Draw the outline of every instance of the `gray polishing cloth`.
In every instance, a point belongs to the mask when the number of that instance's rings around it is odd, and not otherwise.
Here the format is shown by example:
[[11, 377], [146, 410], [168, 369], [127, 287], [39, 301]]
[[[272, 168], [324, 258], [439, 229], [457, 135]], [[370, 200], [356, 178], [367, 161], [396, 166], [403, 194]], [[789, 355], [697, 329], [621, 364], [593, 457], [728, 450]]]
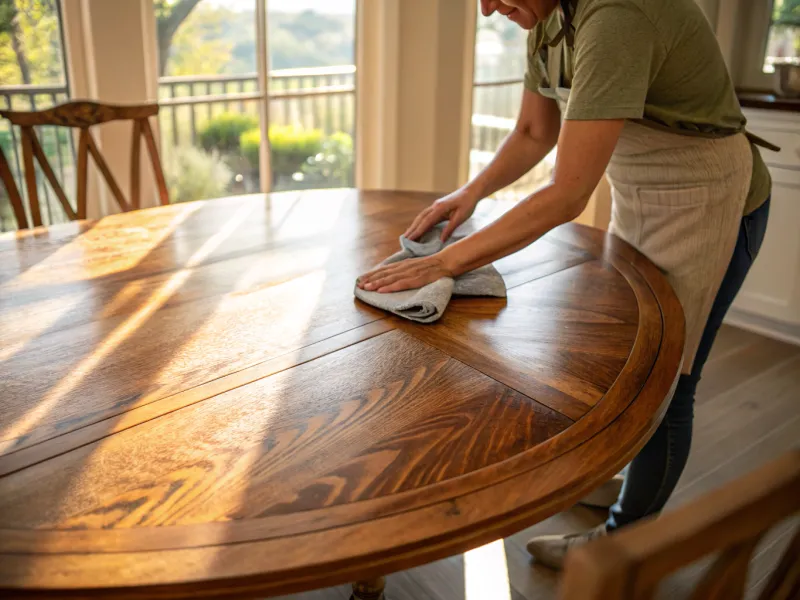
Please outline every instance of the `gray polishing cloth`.
[[[390, 293], [381, 293], [363, 290], [356, 286], [354, 292], [356, 297], [369, 304], [413, 321], [428, 323], [438, 320], [442, 315], [452, 295], [507, 297], [506, 286], [499, 272], [490, 264], [461, 275], [455, 279], [446, 277], [417, 289]], [[445, 224], [440, 224], [427, 232], [416, 242], [401, 236], [400, 240], [401, 250], [380, 263], [386, 265], [410, 258], [429, 256], [439, 251], [444, 247], [461, 239], [467, 235], [466, 229], [459, 228], [444, 245], [440, 237]]]

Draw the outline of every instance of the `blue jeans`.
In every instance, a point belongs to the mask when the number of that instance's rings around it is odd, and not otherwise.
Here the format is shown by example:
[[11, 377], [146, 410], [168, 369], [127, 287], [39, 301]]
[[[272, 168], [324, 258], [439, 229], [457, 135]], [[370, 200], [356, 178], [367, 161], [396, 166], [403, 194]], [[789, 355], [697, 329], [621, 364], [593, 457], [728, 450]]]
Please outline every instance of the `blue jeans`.
[[627, 468], [624, 484], [617, 502], [612, 506], [606, 524], [609, 531], [622, 527], [649, 515], [657, 513], [663, 508], [675, 487], [685, 466], [691, 445], [694, 401], [696, 388], [718, 330], [760, 249], [765, 233], [768, 220], [770, 199], [759, 208], [742, 219], [736, 246], [705, 326], [691, 373], [680, 377], [673, 397], [663, 420], [652, 437]]

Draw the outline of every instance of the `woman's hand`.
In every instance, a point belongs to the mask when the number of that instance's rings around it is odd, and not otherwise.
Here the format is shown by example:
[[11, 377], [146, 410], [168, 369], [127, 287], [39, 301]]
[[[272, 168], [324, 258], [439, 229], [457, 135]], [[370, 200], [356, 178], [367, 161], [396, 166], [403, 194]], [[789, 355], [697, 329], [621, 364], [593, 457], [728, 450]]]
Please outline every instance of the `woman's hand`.
[[453, 269], [446, 264], [445, 258], [441, 252], [427, 257], [409, 259], [376, 268], [360, 277], [357, 283], [359, 288], [369, 291], [376, 291], [380, 293], [394, 292], [419, 288], [445, 277], [453, 277]]
[[403, 235], [410, 240], [416, 240], [435, 225], [445, 220], [449, 221], [442, 233], [441, 240], [446, 241], [457, 227], [465, 221], [472, 215], [479, 200], [469, 193], [463, 190], [458, 190], [436, 201], [429, 207], [420, 212]]

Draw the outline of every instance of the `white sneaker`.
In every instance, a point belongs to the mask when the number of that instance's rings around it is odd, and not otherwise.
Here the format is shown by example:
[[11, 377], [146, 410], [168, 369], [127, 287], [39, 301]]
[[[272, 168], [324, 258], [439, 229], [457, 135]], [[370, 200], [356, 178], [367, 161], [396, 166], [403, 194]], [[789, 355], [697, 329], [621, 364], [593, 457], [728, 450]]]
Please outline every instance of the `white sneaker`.
[[576, 534], [539, 536], [531, 539], [527, 544], [526, 548], [539, 564], [558, 570], [562, 568], [566, 554], [570, 549], [584, 544], [590, 541], [607, 535], [606, 526], [603, 524], [593, 529]]
[[579, 504], [586, 506], [598, 508], [610, 508], [617, 500], [621, 491], [624, 480], [624, 475], [620, 473], [604, 483], [599, 487], [580, 500]]

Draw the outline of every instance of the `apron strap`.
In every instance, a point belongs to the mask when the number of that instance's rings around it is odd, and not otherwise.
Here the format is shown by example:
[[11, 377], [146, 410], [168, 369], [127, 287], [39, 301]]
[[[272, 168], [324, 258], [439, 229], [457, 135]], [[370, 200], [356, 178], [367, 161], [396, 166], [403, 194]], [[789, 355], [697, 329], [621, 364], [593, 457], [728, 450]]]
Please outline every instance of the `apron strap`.
[[572, 22], [574, 15], [573, 9], [576, 8], [578, 0], [560, 0], [560, 3], [564, 17], [564, 22], [561, 31], [548, 42], [548, 46], [553, 47], [557, 46], [565, 38], [568, 46], [574, 47], [574, 38], [575, 28]]
[[755, 145], [777, 152], [781, 151], [780, 147], [750, 132], [745, 129], [745, 135], [750, 142]]

